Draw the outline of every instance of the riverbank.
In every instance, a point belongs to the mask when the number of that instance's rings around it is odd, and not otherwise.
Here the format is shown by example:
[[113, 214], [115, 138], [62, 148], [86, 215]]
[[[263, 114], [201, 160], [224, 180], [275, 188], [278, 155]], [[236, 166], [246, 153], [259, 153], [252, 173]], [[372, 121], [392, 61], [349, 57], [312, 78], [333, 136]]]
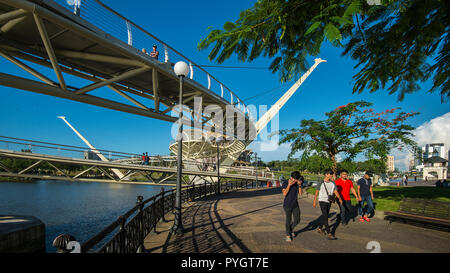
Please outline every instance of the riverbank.
[[3, 182], [33, 182], [38, 181], [37, 179], [27, 178], [11, 177], [0, 177], [0, 183]]

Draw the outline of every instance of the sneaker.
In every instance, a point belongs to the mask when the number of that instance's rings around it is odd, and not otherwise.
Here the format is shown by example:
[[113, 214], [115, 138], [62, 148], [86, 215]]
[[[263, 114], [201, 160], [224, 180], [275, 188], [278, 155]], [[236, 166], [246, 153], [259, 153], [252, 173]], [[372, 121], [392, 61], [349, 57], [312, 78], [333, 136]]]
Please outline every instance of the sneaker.
[[366, 216], [364, 218], [365, 221], [370, 222], [372, 221]]
[[292, 240], [290, 236], [286, 236], [286, 242], [292, 242]]
[[296, 238], [296, 235], [293, 231], [291, 235], [292, 238]]
[[328, 234], [327, 237], [328, 240], [337, 240], [337, 239], [334, 235], [330, 234]]
[[321, 228], [318, 228], [318, 233], [321, 234], [325, 235], [325, 231]]
[[362, 223], [365, 222], [364, 218], [362, 216], [359, 221]]

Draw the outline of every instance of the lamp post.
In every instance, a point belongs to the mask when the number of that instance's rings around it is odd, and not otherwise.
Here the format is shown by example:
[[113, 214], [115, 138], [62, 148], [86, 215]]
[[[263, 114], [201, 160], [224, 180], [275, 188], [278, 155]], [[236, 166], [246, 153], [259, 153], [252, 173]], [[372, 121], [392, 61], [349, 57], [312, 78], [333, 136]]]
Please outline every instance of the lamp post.
[[176, 198], [175, 209], [175, 215], [174, 224], [172, 228], [171, 232], [177, 234], [183, 234], [184, 230], [182, 225], [181, 200], [181, 191], [182, 169], [182, 156], [183, 124], [183, 107], [183, 83], [184, 77], [188, 76], [189, 70], [188, 65], [184, 62], [179, 62], [175, 64], [174, 69], [175, 74], [179, 77], [180, 82], [179, 97], [179, 107], [180, 105], [179, 113], [179, 132], [177, 137], [178, 145], [177, 168]]
[[258, 161], [257, 154], [255, 151], [255, 165], [256, 181], [256, 188], [258, 188]]
[[223, 137], [220, 137], [216, 138], [217, 156], [217, 169], [218, 185], [217, 187], [218, 193], [219, 196], [221, 193], [220, 175], [220, 152], [219, 145], [222, 145], [225, 140]]

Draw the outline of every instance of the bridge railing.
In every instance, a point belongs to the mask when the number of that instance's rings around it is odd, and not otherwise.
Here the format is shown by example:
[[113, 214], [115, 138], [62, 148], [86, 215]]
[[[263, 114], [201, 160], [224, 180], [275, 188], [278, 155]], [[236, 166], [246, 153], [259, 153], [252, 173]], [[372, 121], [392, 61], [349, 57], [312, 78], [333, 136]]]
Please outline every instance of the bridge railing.
[[[149, 234], [157, 232], [156, 228], [158, 223], [163, 221], [167, 222], [164, 216], [175, 210], [175, 189], [168, 191], [164, 191], [144, 201], [142, 196], [138, 196], [136, 205], [126, 213], [120, 216], [113, 222], [81, 245], [81, 252], [113, 253], [128, 254], [146, 251], [144, 250], [144, 241]], [[206, 183], [203, 185], [195, 185], [187, 186], [182, 189], [181, 199], [181, 203], [192, 202], [205, 197], [217, 194], [218, 192], [217, 184]], [[222, 185], [222, 192], [234, 191], [251, 187], [251, 182], [242, 181], [228, 181]]]
[[[55, 143], [3, 136], [0, 135], [0, 149], [11, 151], [54, 156], [60, 157], [80, 159], [100, 160], [97, 154], [101, 153], [106, 159], [117, 163], [137, 165], [143, 165], [142, 154], [138, 154], [99, 149], [92, 150], [86, 147], [82, 147], [70, 145], [59, 144]], [[174, 168], [177, 166], [177, 161], [176, 156], [149, 156], [148, 166], [152, 166]], [[185, 160], [183, 162], [184, 169], [193, 167], [206, 172], [217, 172], [215, 159], [213, 159], [214, 163], [206, 163], [193, 160]], [[221, 166], [221, 174], [225, 173], [238, 174], [256, 177], [256, 169], [253, 167], [243, 167]], [[258, 169], [257, 172], [258, 179], [270, 179], [274, 178], [273, 173], [269, 171]], [[9, 166], [13, 169], [14, 167]]]
[[55, 143], [17, 138], [4, 136], [0, 136], [0, 149], [15, 151], [49, 155], [85, 159], [98, 159], [98, 152], [105, 156], [109, 160], [114, 161], [127, 159], [127, 160], [140, 158], [140, 155], [131, 153], [122, 152], [100, 149], [92, 150], [88, 148], [70, 145], [59, 144]]
[[[199, 65], [194, 62], [172, 47], [129, 19], [125, 17], [102, 2], [98, 0], [53, 0], [57, 3], [106, 33], [126, 43], [130, 46], [141, 52], [144, 47], [149, 55], [152, 50], [153, 45], [157, 46], [159, 53], [158, 61], [172, 65], [179, 61], [183, 61], [190, 65], [190, 69], [189, 78], [199, 83], [217, 95], [221, 97], [236, 107], [245, 114], [248, 113], [246, 105], [234, 92]], [[151, 26], [146, 27], [158, 28], [157, 21]]]

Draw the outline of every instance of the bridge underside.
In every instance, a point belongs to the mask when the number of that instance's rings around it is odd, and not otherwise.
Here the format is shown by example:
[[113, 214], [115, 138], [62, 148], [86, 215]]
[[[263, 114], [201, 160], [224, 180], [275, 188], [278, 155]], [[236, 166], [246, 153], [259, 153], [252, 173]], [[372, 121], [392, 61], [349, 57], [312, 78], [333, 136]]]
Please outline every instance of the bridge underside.
[[[149, 117], [171, 122], [178, 120], [170, 114], [179, 100], [179, 80], [173, 71], [171, 61], [161, 62], [152, 58], [138, 49], [114, 37], [65, 9], [54, 1], [43, 0], [39, 1], [9, 0], [0, 0], [0, 55], [30, 74], [30, 78], [24, 78], [0, 72], [0, 85], [62, 98], [138, 115]], [[183, 87], [183, 111], [192, 114], [184, 121], [187, 126], [210, 128], [214, 126], [211, 116], [203, 116], [204, 108], [210, 105], [217, 105], [225, 112], [227, 105], [233, 105], [233, 98], [229, 101], [222, 96], [217, 94], [190, 78], [186, 78]], [[194, 97], [202, 97], [201, 115], [194, 115]], [[33, 68], [30, 64], [49, 68], [54, 71], [54, 76], [45, 75], [38, 69]], [[235, 114], [245, 116], [247, 132], [250, 123], [248, 115], [238, 109]], [[109, 97], [114, 93], [119, 94], [123, 99], [119, 101]], [[76, 84], [70, 82], [68, 75], [75, 76], [78, 80]], [[86, 80], [90, 83], [79, 87], [79, 79]]]

